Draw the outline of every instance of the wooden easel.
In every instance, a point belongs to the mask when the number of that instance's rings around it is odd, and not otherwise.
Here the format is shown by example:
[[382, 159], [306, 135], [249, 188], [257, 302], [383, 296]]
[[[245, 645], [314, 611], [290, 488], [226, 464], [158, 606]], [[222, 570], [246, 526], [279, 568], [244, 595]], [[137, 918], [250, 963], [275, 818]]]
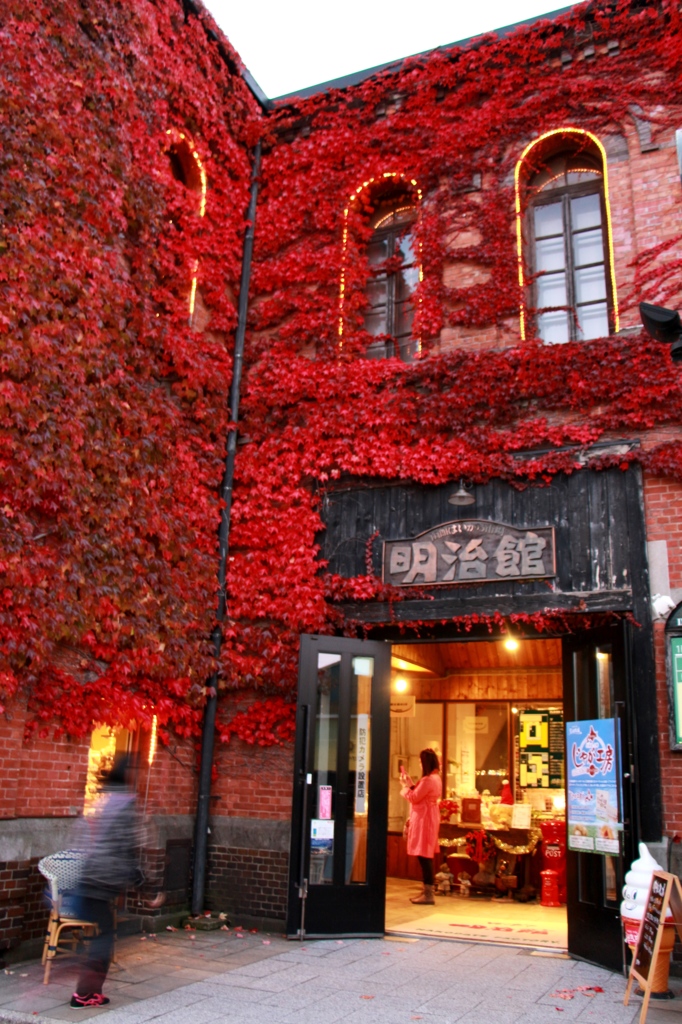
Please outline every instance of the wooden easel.
[[[633, 981], [637, 980], [643, 989], [644, 995], [639, 1024], [644, 1024], [647, 1013], [664, 931], [666, 924], [674, 926], [682, 941], [682, 886], [677, 876], [663, 871], [656, 871], [653, 875], [646, 908], [631, 965], [623, 1004], [628, 1005]], [[668, 908], [672, 911], [672, 918], [666, 922]]]

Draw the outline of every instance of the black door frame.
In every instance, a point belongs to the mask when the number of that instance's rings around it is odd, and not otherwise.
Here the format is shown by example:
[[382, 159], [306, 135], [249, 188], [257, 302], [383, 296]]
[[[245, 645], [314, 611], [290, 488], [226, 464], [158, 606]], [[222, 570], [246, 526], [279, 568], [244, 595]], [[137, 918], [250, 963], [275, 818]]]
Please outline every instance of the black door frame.
[[[567, 849], [568, 949], [571, 956], [618, 972], [625, 971], [626, 954], [619, 911], [624, 875], [635, 855], [638, 834], [633, 717], [630, 625], [624, 619], [600, 628], [589, 629], [563, 638], [564, 711], [565, 722], [599, 718], [591, 704], [597, 694], [589, 689], [596, 686], [596, 658], [589, 657], [599, 646], [610, 645], [613, 650], [614, 714], [617, 724], [616, 741], [618, 746], [621, 776], [621, 818], [623, 825], [620, 854], [615, 860], [616, 878], [614, 899], [607, 903], [605, 889], [604, 856], [594, 853], [580, 853]], [[584, 660], [579, 670], [577, 662], [582, 655]]]
[[[371, 641], [329, 636], [302, 635], [299, 674], [290, 863], [286, 933], [291, 938], [318, 937], [379, 937], [385, 933], [385, 905], [390, 715], [390, 644], [377, 640]], [[314, 760], [318, 657], [320, 653], [341, 655], [339, 695], [337, 773], [334, 782], [334, 877], [326, 884], [310, 884], [310, 822], [314, 816], [315, 771]], [[347, 769], [349, 744], [351, 658], [365, 656], [374, 657], [371, 703], [371, 733], [368, 787], [368, 811], [366, 884], [345, 884], [347, 808], [351, 796]]]

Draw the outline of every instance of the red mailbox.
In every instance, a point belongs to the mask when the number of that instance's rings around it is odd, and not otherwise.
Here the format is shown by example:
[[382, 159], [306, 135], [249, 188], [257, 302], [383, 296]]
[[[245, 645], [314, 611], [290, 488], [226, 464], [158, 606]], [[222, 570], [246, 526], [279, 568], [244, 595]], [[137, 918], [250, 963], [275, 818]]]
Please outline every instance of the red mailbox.
[[550, 869], [540, 871], [541, 881], [541, 905], [545, 907], [560, 907], [561, 905], [559, 898], [558, 877], [557, 871]]
[[[547, 869], [556, 872], [557, 877], [558, 899], [561, 904], [566, 904], [566, 825], [564, 821], [551, 820], [539, 822], [543, 837], [542, 850], [542, 866], [541, 877]], [[543, 881], [543, 895], [544, 893], [544, 879]], [[544, 905], [544, 894], [542, 901]]]

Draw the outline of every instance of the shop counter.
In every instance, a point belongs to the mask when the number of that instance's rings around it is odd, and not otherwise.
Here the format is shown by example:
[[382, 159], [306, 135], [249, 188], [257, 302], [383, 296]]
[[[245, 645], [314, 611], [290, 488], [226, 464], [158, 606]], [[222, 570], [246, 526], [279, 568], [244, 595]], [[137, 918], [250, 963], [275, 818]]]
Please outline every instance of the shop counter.
[[441, 823], [439, 834], [439, 841], [442, 849], [453, 850], [467, 846], [467, 836], [478, 836], [483, 832], [489, 838], [489, 842], [481, 839], [486, 849], [492, 850], [493, 846], [504, 852], [517, 855], [532, 853], [542, 838], [541, 829], [533, 827], [526, 829], [484, 825], [480, 823], [471, 823], [461, 822], [456, 824], [450, 823]]
[[[519, 882], [514, 884], [528, 885], [535, 882], [531, 870], [532, 857], [527, 855], [533, 854], [543, 839], [540, 828], [532, 827], [526, 829], [496, 826], [485, 826], [480, 823], [471, 823], [461, 822], [456, 824], [450, 823], [441, 823], [439, 834], [439, 842], [442, 856], [464, 858], [469, 862], [478, 866], [502, 855], [506, 854], [514, 858], [513, 866], [518, 858], [522, 858], [522, 866]], [[468, 866], [465, 869], [468, 874], [474, 874]]]

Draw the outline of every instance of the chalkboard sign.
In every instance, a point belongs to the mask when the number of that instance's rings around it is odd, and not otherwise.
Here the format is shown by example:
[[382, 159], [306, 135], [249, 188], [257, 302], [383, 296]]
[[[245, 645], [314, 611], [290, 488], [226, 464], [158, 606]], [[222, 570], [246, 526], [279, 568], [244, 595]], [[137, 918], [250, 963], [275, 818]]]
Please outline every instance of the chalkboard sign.
[[[642, 924], [634, 952], [623, 1005], [628, 1005], [632, 985], [635, 978], [645, 991], [640, 1018], [640, 1024], [644, 1024], [662, 941], [665, 923], [674, 925], [682, 940], [682, 886], [676, 875], [660, 871], [653, 874]], [[669, 956], [671, 948], [667, 948], [662, 955]], [[668, 917], [668, 909], [672, 912], [672, 917]]]
[[647, 903], [633, 960], [637, 973], [641, 979], [648, 980], [658, 932], [661, 924], [662, 908], [671, 885], [671, 880], [654, 875], [650, 889]]

